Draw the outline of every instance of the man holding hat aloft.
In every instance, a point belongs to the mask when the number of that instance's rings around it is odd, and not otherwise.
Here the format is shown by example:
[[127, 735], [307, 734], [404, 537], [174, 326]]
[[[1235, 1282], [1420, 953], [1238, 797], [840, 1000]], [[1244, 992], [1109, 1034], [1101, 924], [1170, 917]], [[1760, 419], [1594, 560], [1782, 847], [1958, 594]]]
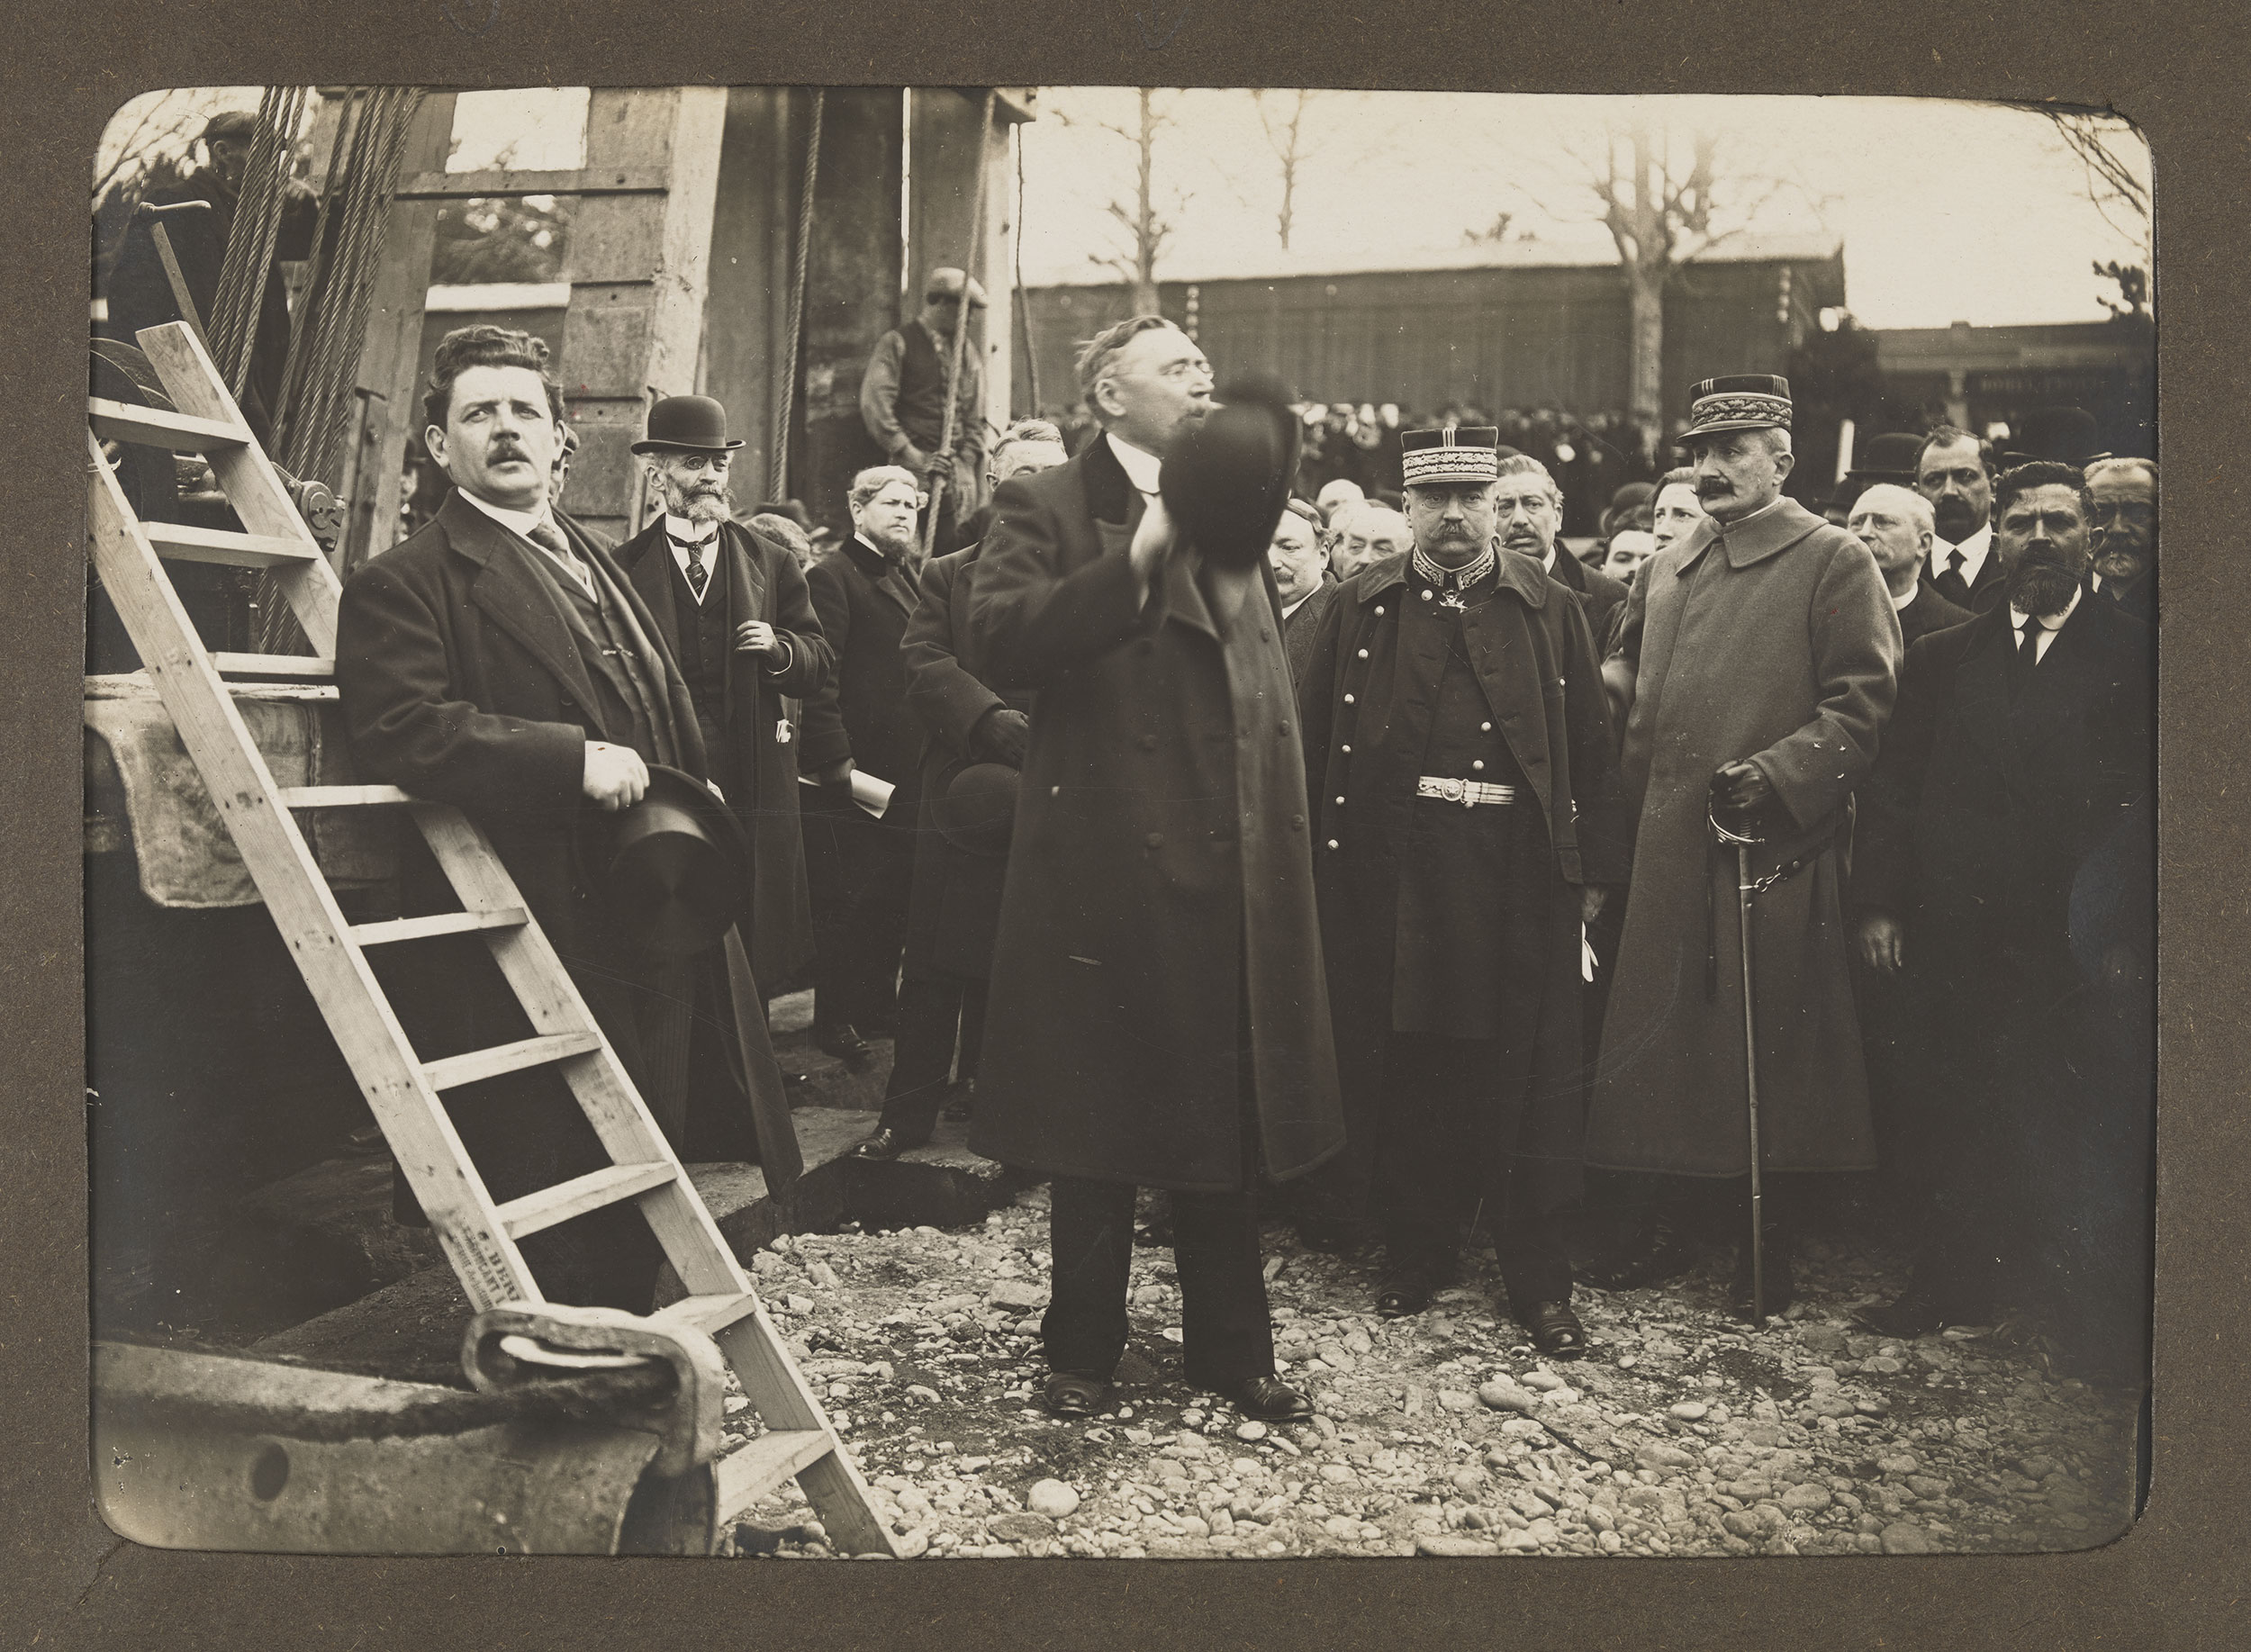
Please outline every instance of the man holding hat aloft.
[[[1586, 1161], [1605, 1169], [1738, 1183], [1750, 1173], [1746, 1027], [1736, 852], [1718, 848], [1712, 821], [1720, 811], [1759, 839], [1753, 872], [1802, 867], [1757, 895], [1752, 924], [1760, 1163], [1767, 1172], [1857, 1171], [1876, 1166], [1838, 865], [1851, 792], [1867, 778], [1894, 698], [1901, 635], [1884, 575], [1867, 546], [1781, 493], [1792, 464], [1789, 385], [1778, 376], [1744, 375], [1699, 383], [1684, 437], [1706, 518], [1650, 561], [1636, 582], [1609, 667], [1630, 699], [1623, 763], [1628, 799], [1637, 815], [1632, 887], [1591, 1104]], [[1650, 1224], [1598, 1277], [1614, 1285], [1641, 1284], [1686, 1268], [1687, 1254], [1659, 1224]], [[1767, 1245], [1766, 1301], [1776, 1312], [1791, 1299], [1786, 1245]], [[1751, 1295], [1749, 1245], [1737, 1291]]]
[[934, 495], [939, 522], [932, 553], [941, 555], [957, 548], [953, 527], [978, 509], [986, 437], [979, 353], [973, 340], [960, 350], [952, 452], [943, 455], [948, 382], [956, 357], [956, 334], [965, 322], [964, 308], [973, 313], [988, 307], [982, 285], [958, 268], [941, 266], [928, 272], [921, 312], [903, 327], [888, 331], [880, 339], [863, 374], [860, 403], [863, 425], [890, 463], [913, 472]]
[[813, 938], [799, 811], [797, 746], [780, 698], [807, 699], [825, 684], [833, 663], [803, 576], [788, 550], [731, 519], [730, 465], [742, 440], [728, 437], [726, 409], [709, 396], [676, 396], [659, 400], [650, 411], [645, 438], [635, 443], [663, 513], [616, 552], [687, 682], [710, 763], [710, 775], [749, 837], [753, 851], [753, 902], [744, 931], [753, 973], [760, 983], [776, 984], [799, 972], [813, 957]]
[[1582, 929], [1627, 873], [1628, 831], [1597, 654], [1585, 612], [1570, 588], [1505, 544], [1496, 429], [1405, 432], [1402, 458], [1414, 549], [1366, 568], [1342, 583], [1299, 685], [1323, 943], [1347, 1121], [1348, 1152], [1314, 1177], [1348, 1221], [1370, 1205], [1388, 1250], [1376, 1307], [1388, 1317], [1418, 1313], [1455, 1272], [1462, 1228], [1479, 1214], [1494, 1240], [1511, 1310], [1546, 1354], [1571, 1358], [1585, 1350], [1586, 1332], [1570, 1309], [1571, 1273], [1551, 1214], [1578, 1189], [1586, 1069], [1580, 1021]]

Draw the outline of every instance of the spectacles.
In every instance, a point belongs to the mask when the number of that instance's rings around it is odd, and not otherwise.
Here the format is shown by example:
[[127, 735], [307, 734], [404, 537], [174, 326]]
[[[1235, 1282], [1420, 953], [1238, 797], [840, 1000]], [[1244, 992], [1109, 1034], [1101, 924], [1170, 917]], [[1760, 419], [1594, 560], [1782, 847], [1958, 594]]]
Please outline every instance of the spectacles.
[[2099, 526], [2120, 521], [2138, 527], [2150, 525], [2155, 519], [2156, 510], [2153, 505], [2140, 501], [2097, 501], [2093, 508], [2093, 521]]

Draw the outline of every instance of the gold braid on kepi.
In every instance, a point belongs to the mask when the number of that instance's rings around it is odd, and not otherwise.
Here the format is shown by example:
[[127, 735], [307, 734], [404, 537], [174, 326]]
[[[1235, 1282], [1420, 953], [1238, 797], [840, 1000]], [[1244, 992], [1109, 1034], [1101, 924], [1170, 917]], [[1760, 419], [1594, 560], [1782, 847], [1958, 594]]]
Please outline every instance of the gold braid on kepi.
[[1793, 404], [1787, 379], [1772, 375], [1740, 375], [1707, 379], [1694, 385], [1690, 393], [1690, 420], [1681, 438], [1718, 432], [1759, 429], [1791, 429]]
[[1408, 486], [1456, 483], [1489, 483], [1498, 481], [1498, 427], [1482, 426], [1401, 432], [1402, 484]]

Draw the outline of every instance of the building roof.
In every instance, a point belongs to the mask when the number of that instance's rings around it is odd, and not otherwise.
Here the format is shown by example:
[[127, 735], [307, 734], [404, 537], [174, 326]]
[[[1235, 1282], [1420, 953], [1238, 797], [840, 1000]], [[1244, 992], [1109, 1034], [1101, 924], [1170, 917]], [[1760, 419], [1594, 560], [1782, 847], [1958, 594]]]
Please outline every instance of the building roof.
[[[1538, 240], [1422, 248], [1399, 248], [1377, 237], [1353, 251], [1301, 253], [1269, 248], [1237, 257], [1208, 251], [1168, 258], [1158, 275], [1161, 284], [1422, 272], [1469, 271], [1492, 268], [1599, 267], [1615, 266], [1617, 254], [1607, 240], [1576, 243]], [[1842, 239], [1831, 233], [1734, 235], [1690, 263], [1822, 262], [1842, 255]], [[1033, 284], [1071, 287], [1104, 287], [1122, 284], [1114, 269], [1090, 264], [1062, 279]]]

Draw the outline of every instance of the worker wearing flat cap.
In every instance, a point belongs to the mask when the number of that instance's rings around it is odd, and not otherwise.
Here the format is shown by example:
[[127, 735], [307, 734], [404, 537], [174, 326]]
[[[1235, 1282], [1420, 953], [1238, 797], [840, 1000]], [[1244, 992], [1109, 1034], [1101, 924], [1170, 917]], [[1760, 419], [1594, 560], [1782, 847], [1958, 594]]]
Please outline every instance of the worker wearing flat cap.
[[827, 682], [833, 662], [802, 573], [787, 548], [732, 519], [731, 460], [743, 441], [728, 437], [726, 408], [708, 396], [675, 396], [658, 401], [650, 410], [645, 438], [633, 444], [663, 512], [616, 552], [686, 682], [703, 737], [711, 774], [752, 844], [754, 895], [743, 932], [754, 974], [762, 984], [784, 981], [811, 961], [813, 934], [800, 827], [795, 736], [780, 701], [814, 695]]
[[986, 438], [980, 351], [973, 337], [961, 348], [951, 453], [944, 454], [947, 383], [954, 369], [956, 332], [974, 312], [987, 308], [983, 286], [958, 268], [941, 266], [929, 271], [920, 313], [903, 327], [886, 332], [877, 343], [862, 379], [860, 407], [865, 429], [890, 462], [926, 479], [938, 522], [931, 554], [943, 555], [959, 547], [954, 526], [979, 508]]
[[1386, 1317], [1416, 1313], [1456, 1273], [1462, 1232], [1483, 1211], [1513, 1313], [1550, 1358], [1583, 1353], [1587, 1333], [1571, 1311], [1572, 1274], [1552, 1217], [1578, 1188], [1584, 1112], [1582, 928], [1626, 875], [1627, 831], [1596, 646], [1573, 590], [1505, 542], [1496, 429], [1467, 428], [1403, 434], [1403, 474], [1414, 547], [1347, 577], [1325, 617], [1297, 689], [1312, 805], [1315, 877], [1347, 1129], [1347, 1152], [1315, 1174], [1299, 1214], [1351, 1221], [1369, 1206], [1388, 1251], [1375, 1305]]
[[[1894, 697], [1902, 640], [1884, 575], [1867, 546], [1782, 494], [1793, 461], [1787, 380], [1755, 374], [1707, 380], [1692, 390], [1691, 421], [1683, 436], [1705, 517], [1642, 565], [1606, 670], [1629, 706], [1622, 761], [1628, 801], [1637, 815], [1632, 879], [1590, 1106], [1586, 1152], [1588, 1166], [1664, 1176], [1650, 1204], [1677, 1211], [1698, 1178], [1721, 1232], [1732, 1232], [1750, 1161], [1737, 852], [1716, 846], [1714, 815], [1759, 837], [1753, 873], [1799, 867], [1757, 895], [1753, 915], [1758, 1090], [1766, 1215], [1777, 1225], [1785, 1199], [1802, 1204], [1818, 1184], [1774, 1180], [1774, 1173], [1867, 1170], [1876, 1165], [1838, 864], [1851, 794], [1867, 777]], [[1624, 1287], [1683, 1271], [1693, 1259], [1663, 1225], [1647, 1224], [1589, 1278]], [[1777, 1312], [1791, 1300], [1785, 1231], [1766, 1245], [1765, 1305]], [[1748, 1302], [1752, 1283], [1748, 1244], [1735, 1286]]]

